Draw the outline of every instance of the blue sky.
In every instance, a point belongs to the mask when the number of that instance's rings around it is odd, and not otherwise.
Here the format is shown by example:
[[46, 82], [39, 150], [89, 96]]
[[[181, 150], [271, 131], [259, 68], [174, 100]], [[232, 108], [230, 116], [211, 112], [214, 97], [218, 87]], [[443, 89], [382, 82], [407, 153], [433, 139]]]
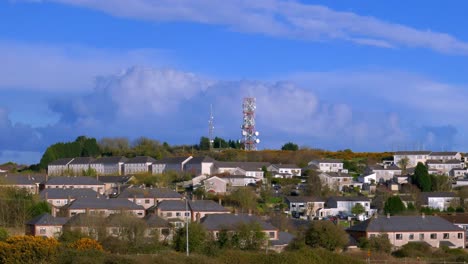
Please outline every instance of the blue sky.
[[214, 107], [216, 136], [233, 139], [240, 138], [241, 110], [242, 97], [249, 96], [257, 97], [257, 128], [261, 133], [259, 149], [278, 148], [289, 140], [304, 146], [334, 150], [349, 148], [358, 151], [377, 151], [403, 149], [466, 150], [468, 146], [466, 117], [468, 113], [468, 34], [464, 11], [468, 6], [464, 1], [452, 1], [449, 5], [431, 1], [374, 1], [368, 0], [330, 1], [234, 0], [230, 1], [134, 0], [15, 0], [0, 2], [0, 162], [11, 160], [23, 163], [36, 163], [47, 146], [58, 141], [69, 141], [83, 134], [97, 138], [123, 136], [133, 139], [144, 136], [175, 144], [194, 143], [207, 134], [210, 103]]

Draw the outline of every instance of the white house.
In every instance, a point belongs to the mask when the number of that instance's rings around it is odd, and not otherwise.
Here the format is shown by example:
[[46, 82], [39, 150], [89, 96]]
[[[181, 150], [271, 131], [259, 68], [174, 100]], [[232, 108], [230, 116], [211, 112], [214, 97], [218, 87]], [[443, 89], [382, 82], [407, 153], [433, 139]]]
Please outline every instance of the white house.
[[401, 159], [405, 158], [409, 159], [408, 160], [407, 168], [417, 167], [415, 166], [420, 162], [424, 164], [429, 158], [429, 156], [431, 153], [431, 151], [399, 151], [394, 153], [394, 162], [397, 166], [401, 166], [399, 164]]
[[309, 162], [308, 165], [315, 165], [318, 169], [319, 171], [324, 172], [342, 172], [343, 170], [343, 163], [341, 160], [333, 159], [324, 159], [322, 160], [314, 160]]
[[318, 213], [319, 209], [325, 208], [325, 200], [321, 198], [317, 197], [303, 196], [288, 196], [284, 198], [288, 206], [288, 211], [289, 215], [296, 217], [306, 216], [307, 217], [312, 217], [319, 216]]
[[183, 171], [186, 164], [188, 162], [192, 159], [192, 155], [187, 157], [174, 157], [161, 159], [153, 162], [152, 165], [152, 173], [155, 174], [161, 174], [170, 171], [177, 172], [181, 172]]
[[468, 169], [466, 168], [454, 168], [449, 172], [449, 176], [456, 178], [465, 178], [468, 174]]
[[301, 176], [302, 170], [301, 168], [294, 164], [271, 164], [271, 165], [267, 167], [267, 170], [271, 172], [273, 177], [276, 178], [290, 178], [294, 176]]
[[90, 163], [90, 168], [91, 168], [96, 171], [97, 175], [120, 175], [124, 174], [124, 164], [126, 160], [127, 162], [127, 158], [123, 157], [103, 157], [96, 160], [95, 160]]
[[334, 172], [323, 172], [319, 174], [319, 175], [322, 185], [326, 185], [330, 188], [336, 190], [342, 191], [344, 186], [349, 187], [362, 187], [362, 183], [354, 181], [352, 176], [346, 173]]
[[213, 176], [203, 181], [205, 189], [206, 192], [210, 193], [225, 194], [227, 191], [227, 181], [217, 176]]
[[192, 174], [193, 175], [204, 175], [209, 176], [213, 174], [214, 169], [214, 165], [216, 161], [212, 158], [207, 156], [203, 157], [194, 157], [187, 161], [184, 165], [184, 171]]
[[453, 206], [457, 206], [459, 203], [460, 198], [455, 196], [457, 195], [456, 194], [451, 192], [422, 192], [420, 198], [421, 196], [421, 205], [425, 207], [428, 207], [434, 209], [438, 209], [442, 211], [447, 210], [448, 207]]
[[68, 165], [69, 170], [77, 175], [82, 175], [83, 172], [88, 170], [90, 167], [90, 163], [94, 161], [94, 158], [88, 157], [76, 157], [78, 158], [74, 158]]
[[319, 216], [333, 216], [341, 214], [350, 215], [352, 214], [352, 210], [357, 204], [361, 204], [365, 211], [365, 216], [372, 216], [372, 211], [370, 207], [370, 202], [369, 198], [362, 196], [355, 196], [351, 197], [351, 196], [346, 197], [342, 196], [336, 196], [328, 198], [325, 205], [325, 209], [320, 210], [323, 214]]
[[381, 165], [369, 166], [366, 170], [367, 174], [368, 173], [372, 172], [376, 174], [376, 182], [385, 182], [393, 179], [395, 175], [401, 175], [402, 171], [399, 167], [393, 164], [384, 164], [383, 166]]
[[451, 160], [427, 160], [426, 163], [428, 170], [431, 170], [436, 172], [436, 174], [445, 175], [449, 175], [450, 171], [454, 169], [460, 169], [464, 168], [464, 163], [459, 160], [453, 159]]
[[63, 175], [67, 170], [68, 172], [68, 166], [73, 160], [73, 158], [63, 158], [54, 161], [48, 164], [48, 169], [47, 171], [48, 175], [55, 176]]
[[221, 162], [217, 161], [214, 166], [217, 174], [243, 175], [256, 178], [259, 180], [263, 180], [264, 176], [264, 172], [262, 169], [263, 167], [267, 168], [270, 164], [265, 162]]
[[462, 159], [461, 153], [459, 152], [433, 152], [429, 155], [429, 159], [434, 160], [440, 160], [444, 161], [453, 160], [457, 160], [461, 161]]
[[369, 184], [375, 183], [377, 182], [376, 177], [376, 173], [371, 173], [369, 174], [365, 174], [361, 175], [358, 179], [359, 179], [359, 182]]

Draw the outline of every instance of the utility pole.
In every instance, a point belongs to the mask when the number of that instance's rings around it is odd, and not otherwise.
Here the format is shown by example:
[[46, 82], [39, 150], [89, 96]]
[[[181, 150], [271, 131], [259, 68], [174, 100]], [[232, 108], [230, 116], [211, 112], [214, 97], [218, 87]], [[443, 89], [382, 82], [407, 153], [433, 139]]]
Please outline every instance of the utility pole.
[[185, 214], [186, 220], [186, 255], [189, 256], [189, 234], [188, 227], [189, 229], [188, 214], [188, 198], [186, 195], [186, 210]]

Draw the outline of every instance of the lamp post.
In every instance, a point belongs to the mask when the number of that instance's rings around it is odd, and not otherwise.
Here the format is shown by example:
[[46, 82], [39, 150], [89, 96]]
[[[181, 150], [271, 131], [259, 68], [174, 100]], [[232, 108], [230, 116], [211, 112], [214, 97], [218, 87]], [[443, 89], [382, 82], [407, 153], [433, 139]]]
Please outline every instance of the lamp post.
[[188, 214], [188, 198], [187, 196], [185, 200], [186, 202], [186, 208], [185, 212], [186, 222], [186, 255], [189, 256], [189, 234], [188, 227], [189, 229]]

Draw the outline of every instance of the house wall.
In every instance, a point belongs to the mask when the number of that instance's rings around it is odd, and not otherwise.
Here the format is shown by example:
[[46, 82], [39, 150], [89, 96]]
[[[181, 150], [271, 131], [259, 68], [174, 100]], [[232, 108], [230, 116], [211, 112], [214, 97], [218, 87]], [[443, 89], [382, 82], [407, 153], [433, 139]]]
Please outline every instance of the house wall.
[[105, 190], [105, 186], [104, 184], [100, 185], [54, 185], [46, 184], [45, 187], [46, 189], [57, 188], [73, 189], [82, 188], [91, 189], [101, 194], [104, 194]]
[[155, 198], [140, 198], [136, 197], [138, 198], [126, 198], [130, 201], [138, 205], [140, 205], [147, 209], [157, 204], [157, 201], [155, 201]]
[[420, 162], [424, 164], [425, 164], [428, 159], [429, 159], [429, 155], [421, 154], [417, 154], [419, 155], [394, 155], [394, 163], [398, 166], [399, 161], [404, 158], [408, 158], [408, 163], [407, 168], [411, 168], [414, 167]]
[[[410, 242], [416, 242], [421, 241], [425, 242], [429, 244], [433, 247], [438, 248], [440, 241], [449, 241], [454, 244], [458, 248], [464, 248], [465, 244], [465, 233], [461, 230], [456, 232], [452, 231], [442, 232], [389, 232], [384, 232], [387, 234], [392, 245], [396, 247], [400, 247]], [[367, 232], [367, 238], [370, 238], [372, 236], [376, 236], [380, 234], [379, 232]], [[436, 234], [436, 239], [431, 238], [431, 234]], [[397, 234], [401, 235], [401, 239], [397, 239]], [[413, 234], [414, 238], [410, 239], [410, 234]], [[444, 238], [444, 234], [449, 236], [446, 238]], [[425, 236], [422, 238], [419, 236], [421, 235]]]
[[89, 169], [90, 167], [90, 165], [88, 164], [70, 164], [69, 166], [69, 170], [71, 170], [73, 172], [78, 174]]
[[55, 207], [59, 208], [62, 207], [75, 200], [76, 199], [71, 198], [70, 201], [66, 198], [64, 199], [46, 199], [48, 200], [46, 201]]
[[195, 211], [191, 210], [191, 221], [197, 221], [197, 218], [200, 219], [206, 216], [206, 215], [215, 214], [222, 214], [231, 213], [226, 211], [222, 212], [216, 211]]
[[162, 211], [159, 209], [157, 209], [157, 215], [164, 219], [180, 219], [181, 221], [185, 221], [187, 217], [190, 219], [191, 219], [191, 213], [192, 212], [183, 210], [184, 211]]
[[428, 200], [428, 207], [441, 210], [442, 211], [447, 209], [451, 204], [454, 199], [458, 199], [460, 198], [452, 197], [429, 197]]
[[88, 213], [91, 215], [101, 215], [106, 217], [112, 214], [118, 214], [123, 212], [130, 213], [136, 216], [136, 217], [143, 218], [145, 215], [145, 210], [132, 210], [122, 209], [118, 210], [104, 209], [97, 209], [90, 208], [86, 209], [68, 209], [65, 214], [69, 217], [71, 217], [77, 214], [84, 213]]
[[384, 182], [390, 180], [392, 180], [395, 175], [401, 175], [401, 170], [375, 170], [373, 171], [376, 175], [376, 181], [379, 182], [383, 181]]
[[48, 165], [48, 169], [47, 171], [48, 175], [54, 176], [58, 176], [63, 174], [68, 168], [68, 165]]
[[124, 170], [125, 174], [144, 173], [151, 172], [150, 165], [151, 167], [151, 163], [132, 163], [130, 164], [124, 164]]
[[319, 162], [318, 165], [320, 171], [325, 172], [338, 172], [342, 170], [343, 170], [343, 163], [325, 163]]
[[60, 225], [45, 225], [47, 226], [39, 225], [27, 225], [26, 227], [25, 234], [28, 235], [45, 237], [54, 238], [58, 238], [62, 233], [62, 226]]
[[204, 184], [206, 192], [225, 193], [226, 193], [227, 189], [227, 182], [223, 180], [219, 179], [207, 179], [209, 180], [205, 180]]

